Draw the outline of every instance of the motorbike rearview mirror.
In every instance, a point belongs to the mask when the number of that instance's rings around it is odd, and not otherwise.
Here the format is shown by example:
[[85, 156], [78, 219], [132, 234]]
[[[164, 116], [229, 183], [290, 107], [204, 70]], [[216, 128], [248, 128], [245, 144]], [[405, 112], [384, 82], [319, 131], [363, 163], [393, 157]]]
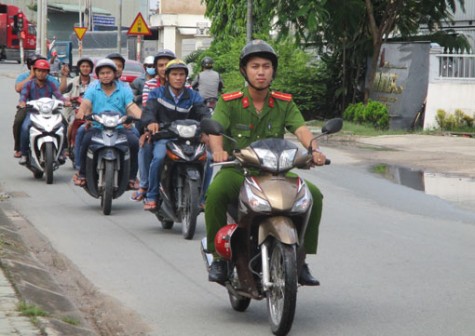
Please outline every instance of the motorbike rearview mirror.
[[322, 128], [322, 134], [332, 134], [337, 132], [341, 130], [343, 125], [343, 119], [341, 118], [334, 118], [327, 121]]
[[219, 136], [217, 135], [223, 135], [224, 131], [224, 129], [220, 123], [214, 120], [207, 118], [202, 120], [201, 121], [200, 126], [203, 133]]

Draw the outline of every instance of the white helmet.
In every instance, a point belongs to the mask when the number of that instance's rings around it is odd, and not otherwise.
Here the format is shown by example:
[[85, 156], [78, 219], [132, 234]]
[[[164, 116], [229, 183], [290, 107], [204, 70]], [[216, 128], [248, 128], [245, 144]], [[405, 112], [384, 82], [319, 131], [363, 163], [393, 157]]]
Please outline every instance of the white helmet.
[[154, 62], [154, 56], [147, 56], [144, 60], [143, 64], [146, 65], [152, 65], [156, 64]]
[[105, 58], [98, 61], [95, 67], [95, 73], [97, 77], [100, 69], [104, 67], [108, 67], [112, 69], [115, 72], [113, 73], [117, 72], [117, 67], [114, 61], [110, 60], [112, 59]]

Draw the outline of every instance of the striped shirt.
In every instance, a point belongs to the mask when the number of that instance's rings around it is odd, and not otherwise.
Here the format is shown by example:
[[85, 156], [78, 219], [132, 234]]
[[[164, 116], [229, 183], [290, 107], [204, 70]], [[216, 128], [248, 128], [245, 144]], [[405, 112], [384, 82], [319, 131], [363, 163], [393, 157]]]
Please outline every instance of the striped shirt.
[[142, 106], [145, 106], [149, 95], [152, 90], [160, 86], [160, 80], [157, 78], [152, 78], [144, 83], [142, 94]]

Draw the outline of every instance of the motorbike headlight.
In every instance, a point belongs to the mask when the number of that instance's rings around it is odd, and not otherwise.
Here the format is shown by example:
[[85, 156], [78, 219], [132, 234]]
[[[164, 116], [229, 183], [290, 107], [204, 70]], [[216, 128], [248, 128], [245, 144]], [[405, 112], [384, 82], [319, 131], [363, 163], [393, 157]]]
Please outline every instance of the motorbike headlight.
[[197, 125], [177, 125], [177, 127], [178, 135], [183, 138], [191, 138], [195, 136], [197, 129]]
[[107, 115], [103, 114], [101, 119], [100, 121], [104, 126], [109, 127], [115, 127], [117, 126], [119, 121], [119, 117], [116, 115]]
[[273, 171], [284, 171], [289, 169], [293, 167], [294, 159], [298, 149], [288, 149], [281, 152], [280, 156], [277, 157], [275, 152], [272, 152], [271, 150], [260, 148], [254, 148], [254, 150], [261, 161], [262, 168], [263, 167]]
[[259, 158], [261, 162], [262, 167], [267, 168], [274, 171], [278, 169], [278, 163], [276, 155], [271, 151], [267, 149], [259, 148], [254, 148], [254, 150]]
[[296, 153], [297, 153], [297, 149], [287, 149], [282, 152], [279, 159], [279, 170], [284, 170], [292, 168]]
[[248, 203], [254, 212], [268, 212], [272, 209], [268, 201], [254, 194], [250, 186], [246, 183], [244, 184], [245, 188], [245, 190], [248, 201]]
[[[295, 202], [293, 208], [292, 206], [291, 212], [298, 213], [304, 213], [308, 210], [311, 205], [313, 200], [311, 195], [308, 189], [304, 183], [302, 186], [304, 189], [304, 195]], [[303, 181], [300, 182], [303, 183]]]
[[37, 107], [39, 107], [38, 109], [41, 114], [46, 114], [44, 115], [51, 114], [53, 110], [54, 102], [53, 100], [47, 102], [43, 102]]

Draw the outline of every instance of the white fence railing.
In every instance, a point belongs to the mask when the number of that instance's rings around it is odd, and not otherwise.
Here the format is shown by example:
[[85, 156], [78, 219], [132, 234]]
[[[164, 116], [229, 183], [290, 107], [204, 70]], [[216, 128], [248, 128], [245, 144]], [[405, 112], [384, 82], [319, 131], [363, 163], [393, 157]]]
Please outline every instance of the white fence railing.
[[462, 79], [475, 80], [475, 54], [440, 54], [436, 56], [439, 63], [439, 68], [438, 79]]

